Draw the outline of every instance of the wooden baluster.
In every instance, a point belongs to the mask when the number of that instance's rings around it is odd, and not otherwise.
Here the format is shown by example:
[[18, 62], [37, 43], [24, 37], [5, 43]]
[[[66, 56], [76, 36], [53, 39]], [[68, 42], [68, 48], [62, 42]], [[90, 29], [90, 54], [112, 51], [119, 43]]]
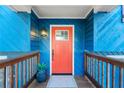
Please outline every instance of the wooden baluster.
[[96, 66], [95, 73], [96, 75], [95, 79], [97, 82], [98, 74], [98, 60], [96, 58]]
[[89, 73], [89, 57], [87, 55], [87, 73]]
[[100, 67], [99, 64], [100, 66], [100, 61], [98, 59], [98, 82], [100, 85]]
[[14, 85], [13, 84], [14, 79], [13, 76], [13, 65], [11, 65], [10, 68], [10, 75], [11, 73], [10, 80], [10, 85], [11, 83], [10, 87], [13, 88]]
[[35, 72], [37, 72], [37, 56], [35, 56]]
[[124, 68], [122, 68], [122, 88], [124, 88]]
[[108, 89], [108, 63], [106, 63], [106, 86]]
[[6, 74], [7, 74], [6, 70], [6, 66], [4, 69], [4, 87], [5, 89], [7, 85], [6, 84], [7, 79]]
[[30, 58], [30, 80], [32, 76], [32, 58]]
[[90, 68], [91, 72], [91, 78], [92, 76], [92, 71], [93, 73], [92, 68], [92, 62], [93, 64], [92, 60], [92, 56], [90, 62], [91, 62], [90, 66], [91, 64], [91, 70]]
[[94, 58], [92, 58], [92, 78], [94, 78]]
[[16, 86], [18, 89], [18, 64], [16, 64]]
[[111, 84], [110, 85], [111, 79], [110, 81], [111, 77], [111, 65], [112, 64], [108, 63], [108, 88], [110, 88]]
[[91, 77], [91, 57], [89, 57], [89, 74]]
[[24, 82], [23, 75], [23, 69], [24, 71], [23, 66], [23, 60], [21, 63], [21, 87], [23, 87], [23, 80]]
[[124, 88], [124, 68], [122, 68], [122, 88]]
[[94, 58], [92, 58], [92, 78], [94, 78]]
[[122, 88], [123, 82], [123, 78], [122, 80], [123, 74], [123, 68], [119, 67], [119, 76], [120, 74], [119, 79], [119, 88]]
[[30, 77], [33, 77], [33, 71], [34, 67], [33, 63], [34, 63], [33, 57], [31, 58], [32, 60], [31, 64], [32, 62], [32, 76]]
[[93, 57], [93, 79], [94, 77], [94, 71], [95, 71], [94, 69], [95, 65], [94, 67], [95, 59]]
[[96, 77], [96, 58], [94, 61], [94, 80]]
[[28, 75], [28, 82], [30, 79], [30, 73], [31, 75], [30, 70], [30, 59], [28, 59], [28, 71], [29, 75], [28, 73], [29, 77]]
[[88, 74], [90, 75], [90, 57], [88, 57], [88, 70], [89, 70]]
[[26, 68], [25, 64], [26, 66], [25, 62], [26, 63], [24, 59], [23, 64], [23, 78], [24, 82], [23, 80], [23, 87], [26, 83]]
[[34, 75], [34, 57], [32, 57], [32, 78]]
[[30, 80], [32, 76], [32, 59], [30, 57]]
[[20, 76], [19, 78], [20, 72], [20, 63], [17, 64], [18, 71], [17, 74], [18, 72], [17, 78], [18, 82], [17, 80], [18, 84], [17, 82], [18, 86], [17, 84], [18, 88], [20, 87], [19, 82]]
[[87, 55], [87, 72], [89, 75], [89, 57]]
[[28, 59], [26, 59], [26, 83], [27, 85], [28, 77], [28, 73], [29, 75], [28, 68]]
[[104, 89], [104, 62], [102, 62], [102, 86]]
[[114, 88], [114, 73], [115, 67], [116, 66], [112, 65], [112, 88]]

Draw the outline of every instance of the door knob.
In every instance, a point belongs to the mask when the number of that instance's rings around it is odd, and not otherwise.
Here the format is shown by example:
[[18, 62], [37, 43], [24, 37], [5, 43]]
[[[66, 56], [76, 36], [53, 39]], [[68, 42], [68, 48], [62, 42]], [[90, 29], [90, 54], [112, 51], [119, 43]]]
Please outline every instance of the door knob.
[[54, 59], [54, 49], [52, 49], [52, 62]]

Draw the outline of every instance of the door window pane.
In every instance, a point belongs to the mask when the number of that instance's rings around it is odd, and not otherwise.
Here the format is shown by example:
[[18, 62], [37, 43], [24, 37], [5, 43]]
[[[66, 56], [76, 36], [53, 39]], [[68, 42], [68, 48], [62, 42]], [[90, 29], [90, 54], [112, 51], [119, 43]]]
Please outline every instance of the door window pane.
[[66, 30], [57, 30], [56, 33], [56, 37], [55, 35], [56, 40], [68, 40], [69, 35], [68, 37], [68, 31]]

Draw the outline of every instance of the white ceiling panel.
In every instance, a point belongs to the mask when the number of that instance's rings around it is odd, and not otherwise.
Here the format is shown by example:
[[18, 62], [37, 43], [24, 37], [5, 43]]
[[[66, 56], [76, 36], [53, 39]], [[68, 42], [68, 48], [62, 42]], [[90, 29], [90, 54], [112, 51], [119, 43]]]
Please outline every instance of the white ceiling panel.
[[65, 17], [70, 18], [68, 17], [73, 18], [82, 18], [86, 16], [89, 11], [91, 11], [92, 7], [93, 6], [34, 6], [32, 7], [34, 11], [38, 14], [40, 18], [67, 18]]
[[86, 18], [86, 17], [93, 8], [94, 10], [95, 14], [97, 12], [109, 12], [116, 8], [118, 6], [114, 5], [40, 5], [28, 6], [24, 5], [18, 6], [19, 5], [14, 6], [16, 5], [11, 5], [10, 7], [17, 11], [22, 11], [30, 13], [31, 9], [32, 9], [39, 18], [79, 18], [83, 19]]

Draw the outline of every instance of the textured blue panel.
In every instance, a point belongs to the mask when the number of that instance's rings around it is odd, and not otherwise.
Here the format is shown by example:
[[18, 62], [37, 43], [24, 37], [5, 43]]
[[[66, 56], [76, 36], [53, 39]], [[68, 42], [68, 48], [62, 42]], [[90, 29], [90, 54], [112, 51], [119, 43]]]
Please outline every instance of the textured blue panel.
[[94, 24], [95, 38], [96, 36], [95, 41], [95, 51], [124, 51], [124, 42], [123, 44], [124, 40], [124, 23], [122, 23], [122, 14], [121, 10], [122, 12], [121, 6], [119, 6], [111, 12], [109, 13], [98, 13], [94, 15]]
[[93, 51], [94, 47], [94, 18], [93, 9], [89, 14], [85, 20], [85, 49], [91, 51]]
[[4, 6], [0, 6], [0, 51], [30, 51], [30, 14], [26, 13], [18, 13], [11, 11], [8, 7]]
[[[94, 36], [95, 40], [94, 47], [94, 51], [119, 51], [117, 52], [122, 51], [124, 51], [124, 23], [122, 23], [122, 8], [123, 7], [119, 6], [111, 12], [109, 13], [98, 13], [94, 14]], [[119, 87], [119, 69], [120, 68], [116, 67], [114, 75], [114, 83], [115, 83], [114, 87]], [[112, 65], [110, 65], [110, 83], [110, 87], [112, 87]], [[106, 87], [106, 71], [104, 71], [104, 87]]]
[[49, 61], [50, 57], [50, 25], [54, 24], [55, 25], [62, 25], [60, 24], [67, 25], [74, 25], [75, 27], [75, 42], [74, 40], [75, 46], [74, 45], [75, 51], [75, 55], [74, 53], [75, 57], [74, 59], [75, 61], [75, 75], [84, 75], [84, 72], [83, 59], [84, 43], [84, 31], [85, 29], [84, 20], [78, 19], [40, 19], [39, 22], [39, 30], [43, 29], [41, 28], [46, 28], [46, 31], [47, 29], [49, 35], [48, 38], [43, 38], [40, 42], [41, 59], [41, 62], [43, 62], [47, 63], [48, 69], [49, 71], [50, 66], [49, 68], [50, 59]]

